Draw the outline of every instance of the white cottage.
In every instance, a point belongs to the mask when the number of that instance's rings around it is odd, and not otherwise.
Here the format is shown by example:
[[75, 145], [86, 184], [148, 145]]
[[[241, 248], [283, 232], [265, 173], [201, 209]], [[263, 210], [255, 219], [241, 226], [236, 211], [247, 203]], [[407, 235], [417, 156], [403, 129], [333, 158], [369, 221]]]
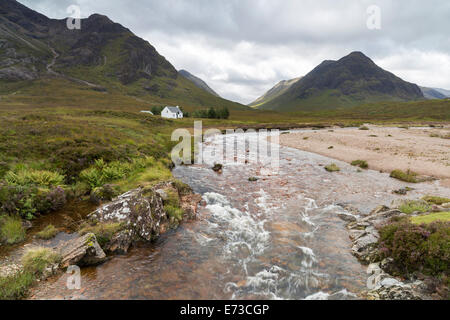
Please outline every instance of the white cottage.
[[162, 111], [161, 113], [161, 117], [165, 118], [174, 119], [179, 119], [183, 118], [183, 113], [180, 109], [179, 106], [174, 107], [170, 106], [166, 106]]

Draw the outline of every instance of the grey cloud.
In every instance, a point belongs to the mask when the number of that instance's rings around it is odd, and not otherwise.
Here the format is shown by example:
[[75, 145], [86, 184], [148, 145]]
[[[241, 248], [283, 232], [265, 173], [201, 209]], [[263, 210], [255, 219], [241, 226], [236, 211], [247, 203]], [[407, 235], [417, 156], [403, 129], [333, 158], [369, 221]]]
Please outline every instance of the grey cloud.
[[[66, 8], [72, 4], [79, 4], [84, 17], [96, 12], [107, 15], [113, 20], [122, 24], [150, 42], [162, 54], [179, 69], [183, 68], [203, 78], [219, 93], [227, 98], [247, 103], [281, 80], [304, 75], [324, 59], [337, 59], [354, 50], [363, 51], [378, 63], [412, 82], [433, 86], [450, 88], [450, 70], [445, 69], [450, 63], [450, 1], [444, 0], [415, 0], [407, 1], [385, 0], [175, 0], [24, 0], [19, 1], [53, 18], [62, 18], [66, 16]], [[369, 30], [366, 26], [368, 5], [377, 5], [381, 8], [382, 30]]]

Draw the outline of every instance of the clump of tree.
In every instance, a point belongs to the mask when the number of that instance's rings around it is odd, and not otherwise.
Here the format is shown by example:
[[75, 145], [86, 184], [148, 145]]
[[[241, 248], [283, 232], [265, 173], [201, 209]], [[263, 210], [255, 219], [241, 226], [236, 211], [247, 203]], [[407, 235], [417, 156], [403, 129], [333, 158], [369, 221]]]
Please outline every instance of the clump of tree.
[[197, 110], [192, 113], [192, 117], [197, 118], [218, 119], [228, 119], [230, 115], [229, 111], [227, 107], [223, 107], [225, 108], [217, 108], [219, 109], [213, 108], [205, 109], [201, 110]]
[[153, 114], [154, 115], [161, 115], [162, 110], [166, 107], [163, 106], [153, 106], [151, 110], [151, 111]]

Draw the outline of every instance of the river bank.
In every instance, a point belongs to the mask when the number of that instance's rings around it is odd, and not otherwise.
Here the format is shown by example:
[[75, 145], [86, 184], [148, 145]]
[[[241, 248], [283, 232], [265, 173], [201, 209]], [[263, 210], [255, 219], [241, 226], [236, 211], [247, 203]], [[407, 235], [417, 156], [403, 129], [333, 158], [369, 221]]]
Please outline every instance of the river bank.
[[400, 170], [405, 171], [410, 170], [422, 175], [439, 178], [442, 186], [450, 187], [450, 131], [449, 127], [441, 128], [413, 128], [381, 127], [368, 125], [360, 128], [334, 128], [327, 130], [304, 131], [281, 135], [280, 140], [281, 145], [315, 153], [332, 158], [350, 163], [356, 160], [363, 160], [367, 162], [370, 169], [390, 173], [394, 170]]
[[[210, 168], [219, 161], [212, 152], [203, 165], [176, 167], [173, 172], [175, 177], [190, 185], [203, 199], [196, 221], [184, 223], [176, 230], [163, 235], [154, 243], [134, 247], [125, 255], [117, 256], [101, 265], [82, 269], [82, 290], [74, 291], [66, 288], [67, 275], [62, 275], [38, 286], [32, 293], [32, 299], [256, 299], [363, 299], [367, 288], [367, 267], [361, 264], [351, 251], [353, 244], [342, 216], [351, 213], [345, 206], [355, 207], [363, 217], [369, 214], [380, 205], [390, 205], [392, 201], [406, 198], [392, 192], [409, 185], [373, 170], [359, 172], [348, 164], [338, 162], [341, 172], [328, 173], [323, 166], [334, 160], [315, 154], [284, 147], [280, 151], [280, 170], [277, 175], [267, 171], [262, 164], [249, 162], [246, 166], [232, 162], [223, 164], [222, 173], [216, 173]], [[409, 194], [409, 198], [419, 198], [425, 195], [449, 195], [450, 191], [432, 182], [417, 184]], [[206, 149], [223, 144], [223, 136], [215, 136], [205, 145]], [[248, 177], [257, 177], [256, 182]]]

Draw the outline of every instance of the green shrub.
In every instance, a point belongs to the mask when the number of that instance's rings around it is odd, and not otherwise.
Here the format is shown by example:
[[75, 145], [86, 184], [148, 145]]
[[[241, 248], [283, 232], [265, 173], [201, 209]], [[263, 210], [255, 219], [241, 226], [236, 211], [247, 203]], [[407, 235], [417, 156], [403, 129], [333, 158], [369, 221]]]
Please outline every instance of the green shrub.
[[335, 164], [333, 163], [325, 167], [325, 171], [326, 170], [329, 172], [336, 172], [340, 171], [340, 168]]
[[46, 268], [53, 264], [59, 263], [61, 259], [60, 255], [51, 249], [47, 248], [40, 247], [34, 248], [27, 250], [22, 258], [22, 263], [25, 271], [30, 273], [39, 275], [43, 273]]
[[371, 130], [366, 126], [362, 126], [358, 129], [361, 130], [366, 131]]
[[183, 211], [181, 208], [169, 205], [165, 206], [164, 207], [165, 211], [166, 211], [170, 218], [171, 217], [172, 217], [178, 222], [182, 221], [184, 212]]
[[23, 168], [16, 172], [12, 171], [7, 172], [4, 177], [5, 182], [10, 185], [21, 186], [29, 186], [33, 185], [35, 186], [50, 187], [54, 187], [59, 186], [64, 184], [65, 177], [58, 173], [49, 171], [41, 170], [27, 169]]
[[35, 278], [33, 274], [29, 272], [22, 271], [14, 275], [6, 277], [0, 277], [0, 300], [17, 300], [25, 297], [29, 287], [33, 284]]
[[448, 198], [439, 197], [431, 196], [426, 196], [422, 199], [430, 204], [441, 205], [446, 203], [450, 203], [450, 199]]
[[128, 177], [137, 172], [143, 171], [147, 167], [155, 164], [154, 159], [150, 157], [142, 158], [135, 159], [130, 162], [122, 162], [116, 161], [106, 164], [103, 159], [96, 160], [94, 166], [84, 170], [80, 174], [80, 179], [90, 186], [91, 190], [102, 186], [107, 183], [123, 179]]
[[37, 187], [33, 186], [3, 185], [0, 184], [0, 210], [11, 215], [19, 215], [25, 219], [33, 219], [35, 214], [39, 213], [43, 214], [60, 209], [64, 206], [67, 200], [65, 191], [62, 187], [58, 187], [51, 189]]
[[191, 187], [188, 185], [184, 183], [179, 180], [175, 179], [172, 184], [174, 184], [173, 185], [180, 195], [185, 195], [189, 194], [193, 192]]
[[419, 212], [423, 213], [427, 212], [431, 210], [431, 206], [429, 205], [424, 201], [420, 201], [408, 200], [410, 201], [405, 201], [399, 206], [399, 210], [404, 213], [409, 214], [411, 214], [415, 212]]
[[103, 247], [109, 242], [116, 233], [120, 232], [124, 228], [123, 224], [119, 223], [98, 223], [94, 225], [86, 224], [82, 225], [78, 233], [81, 235], [92, 233], [95, 235], [100, 246]]
[[418, 183], [417, 174], [409, 170], [406, 172], [404, 172], [400, 170], [394, 170], [393, 172], [392, 170], [390, 177], [393, 178], [403, 181], [413, 183]]
[[428, 224], [432, 223], [436, 221], [450, 222], [450, 212], [438, 212], [440, 213], [435, 213], [424, 215], [419, 216], [411, 217], [411, 222], [415, 224]]
[[15, 244], [21, 242], [25, 240], [26, 233], [23, 227], [21, 219], [17, 217], [4, 216], [0, 221], [0, 236], [2, 240], [8, 244]]
[[51, 225], [48, 225], [41, 231], [36, 234], [36, 235], [39, 239], [48, 240], [53, 238], [57, 235], [59, 231], [54, 226], [50, 224]]
[[356, 160], [351, 163], [352, 166], [357, 166], [363, 169], [367, 169], [368, 168], [368, 164], [367, 161], [361, 160]]
[[164, 200], [164, 204], [167, 205], [175, 207], [179, 207], [180, 205], [180, 199], [177, 190], [170, 189], [166, 189], [165, 191], [167, 194], [167, 198], [168, 199]]
[[448, 275], [449, 271], [450, 253], [450, 222], [434, 222], [430, 224], [415, 225], [406, 220], [402, 220], [386, 225], [380, 229], [380, 253], [382, 258], [389, 257], [394, 259], [395, 268], [400, 275], [408, 275], [413, 272], [418, 271], [428, 275], [436, 276], [442, 274]]

